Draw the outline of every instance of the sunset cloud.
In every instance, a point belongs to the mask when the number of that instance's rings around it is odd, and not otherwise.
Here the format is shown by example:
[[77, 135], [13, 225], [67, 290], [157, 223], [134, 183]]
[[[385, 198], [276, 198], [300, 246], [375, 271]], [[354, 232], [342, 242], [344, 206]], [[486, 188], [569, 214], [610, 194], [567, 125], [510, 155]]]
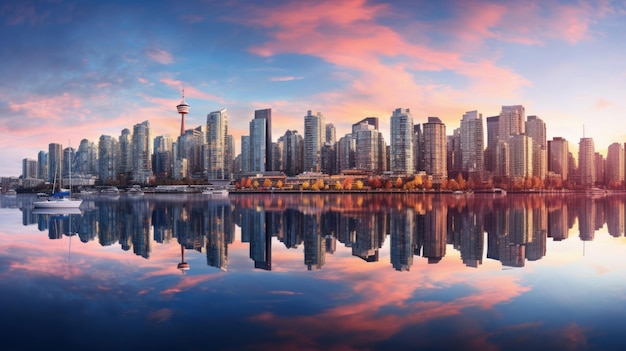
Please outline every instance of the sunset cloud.
[[148, 49], [146, 53], [149, 58], [161, 64], [166, 65], [174, 63], [174, 59], [171, 53], [159, 48], [155, 48], [151, 49]]

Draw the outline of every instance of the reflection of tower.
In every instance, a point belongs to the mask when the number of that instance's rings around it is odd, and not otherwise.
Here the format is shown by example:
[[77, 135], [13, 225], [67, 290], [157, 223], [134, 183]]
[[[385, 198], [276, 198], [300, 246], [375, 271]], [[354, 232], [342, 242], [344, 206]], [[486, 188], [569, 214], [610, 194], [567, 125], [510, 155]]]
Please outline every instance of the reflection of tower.
[[184, 119], [185, 121], [185, 115], [189, 113], [190, 105], [185, 102], [184, 95], [184, 88], [182, 91], [182, 99], [180, 104], [176, 106], [179, 114], [181, 115], [181, 131], [180, 135], [183, 135], [185, 130], [185, 124]]
[[185, 249], [183, 245], [181, 244], [180, 243], [181, 251], [181, 262], [177, 264], [177, 269], [181, 270], [181, 271], [184, 275], [185, 271], [186, 271], [190, 269], [189, 263], [185, 262], [184, 255], [184, 251]]

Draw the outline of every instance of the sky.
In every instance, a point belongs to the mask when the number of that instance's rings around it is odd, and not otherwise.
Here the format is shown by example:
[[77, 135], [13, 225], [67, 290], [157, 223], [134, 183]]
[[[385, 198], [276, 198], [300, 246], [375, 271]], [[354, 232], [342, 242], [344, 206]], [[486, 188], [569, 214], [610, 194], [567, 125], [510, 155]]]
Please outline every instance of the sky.
[[205, 126], [207, 113], [226, 108], [229, 115], [229, 132], [234, 135], [238, 154], [240, 135], [247, 135], [255, 109], [272, 108], [272, 136], [274, 141], [288, 130], [302, 131], [307, 110], [324, 114], [327, 123], [334, 123], [338, 138], [348, 133], [352, 124], [368, 116], [378, 116], [384, 137], [389, 142], [389, 121], [392, 110], [410, 108], [415, 123], [426, 123], [428, 116], [440, 116], [450, 136], [466, 111], [478, 110], [485, 117], [498, 115], [503, 105], [524, 105], [527, 115], [536, 115], [546, 122], [548, 139], [557, 136], [566, 138], [574, 152], [582, 135], [594, 138], [596, 150], [604, 154], [612, 142], [626, 142], [626, 129], [619, 128], [626, 114], [626, 3], [619, 1], [498, 1], [448, 0], [374, 1], [367, 0], [265, 1], [222, 0], [87, 1], [83, 0], [7, 1], [0, 4], [0, 176], [20, 176], [22, 158], [36, 159], [38, 151], [48, 149], [49, 142], [77, 147], [84, 138], [97, 143], [101, 135], [119, 137], [122, 129], [149, 120], [152, 136], [165, 135], [176, 137], [180, 132], [180, 118], [176, 110], [183, 87], [190, 112], [186, 118], [186, 128]]

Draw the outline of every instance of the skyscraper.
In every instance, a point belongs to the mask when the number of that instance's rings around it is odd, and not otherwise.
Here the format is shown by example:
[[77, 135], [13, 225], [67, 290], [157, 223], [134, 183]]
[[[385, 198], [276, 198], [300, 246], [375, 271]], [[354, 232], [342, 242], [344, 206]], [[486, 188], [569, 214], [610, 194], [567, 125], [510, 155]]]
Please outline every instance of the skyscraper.
[[510, 135], [519, 134], [525, 134], [525, 108], [521, 105], [514, 105], [512, 106], [503, 106], [499, 117], [500, 117], [498, 122], [499, 126], [499, 132], [498, 134], [500, 138], [506, 141]]
[[310, 109], [304, 117], [304, 171], [317, 172], [321, 171], [321, 150], [325, 136], [325, 124], [324, 117], [321, 112], [318, 112], [314, 115]]
[[532, 176], [532, 146], [531, 148], [532, 141], [528, 136], [521, 134], [510, 135], [508, 140], [509, 162], [509, 177], [522, 178]]
[[546, 126], [545, 122], [536, 116], [528, 116], [525, 126], [526, 130], [526, 135], [532, 139], [532, 158], [533, 176], [539, 177], [540, 179], [544, 179], [547, 173], [547, 151], [546, 130]]
[[435, 184], [440, 184], [443, 180], [447, 178], [447, 146], [446, 127], [438, 117], [428, 117], [428, 123], [423, 124], [424, 146], [425, 170], [428, 175], [432, 175], [434, 185]]
[[390, 170], [395, 173], [405, 174], [409, 175], [414, 173], [413, 144], [413, 118], [409, 109], [398, 108], [392, 112], [390, 119]]
[[132, 136], [130, 130], [125, 128], [121, 131], [121, 135], [119, 137], [119, 151], [118, 172], [129, 178], [132, 177], [133, 171], [133, 159]]
[[475, 110], [464, 113], [460, 126], [460, 138], [462, 169], [470, 174], [481, 178], [484, 168], [484, 139], [482, 115]]
[[149, 122], [147, 121], [134, 125], [133, 129], [132, 144], [133, 181], [141, 183], [148, 183], [150, 177], [152, 177], [151, 147], [150, 130]]
[[22, 178], [25, 179], [37, 178], [38, 168], [37, 160], [25, 158], [22, 161]]
[[105, 184], [117, 179], [118, 167], [118, 145], [116, 140], [110, 136], [106, 135], [102, 135], [99, 139], [98, 148], [99, 177], [102, 183]]
[[268, 164], [267, 159], [267, 150], [266, 126], [267, 120], [264, 118], [255, 118], [249, 122], [250, 139], [250, 147], [249, 151], [250, 159], [250, 164], [249, 168], [250, 172], [265, 172]]
[[229, 166], [226, 158], [227, 154], [228, 116], [226, 109], [212, 112], [207, 115], [207, 131], [206, 135], [207, 143], [207, 179], [226, 179], [230, 178]]
[[336, 139], [336, 130], [334, 124], [330, 123], [325, 124], [326, 133], [324, 141], [325, 142], [329, 143], [334, 146], [337, 140]]
[[265, 164], [264, 168], [266, 171], [270, 171], [274, 170], [274, 161], [272, 155], [272, 141], [273, 143], [272, 134], [272, 112], [270, 108], [266, 108], [268, 109], [255, 110], [255, 119], [265, 119], [265, 133], [264, 131], [265, 139], [265, 144], [264, 148], [265, 152], [265, 156], [263, 157], [265, 160]]
[[596, 172], [595, 165], [595, 153], [594, 142], [592, 138], [588, 138], [582, 137], [579, 142], [579, 152], [578, 159], [580, 178], [580, 183], [585, 186], [594, 186]]
[[302, 172], [304, 145], [303, 138], [297, 131], [287, 130], [280, 140], [282, 144], [282, 150], [283, 170], [287, 176], [294, 176]]
[[46, 180], [48, 179], [48, 155], [45, 151], [41, 150], [38, 154], [38, 174], [37, 178], [39, 179]]
[[499, 116], [486, 117], [487, 133], [487, 146], [484, 154], [485, 170], [491, 172], [495, 172], [496, 168], [496, 154], [497, 146], [499, 139]]
[[568, 156], [569, 152], [567, 140], [561, 137], [555, 137], [550, 141], [548, 141], [548, 171], [561, 175], [561, 178], [564, 182], [568, 177]]
[[612, 143], [608, 148], [607, 154], [606, 171], [606, 179], [609, 185], [613, 187], [620, 186], [624, 180], [624, 150], [621, 143]]
[[57, 182], [58, 185], [61, 179], [63, 169], [63, 151], [62, 153], [63, 148], [61, 144], [54, 143], [50, 143], [48, 153], [48, 182]]

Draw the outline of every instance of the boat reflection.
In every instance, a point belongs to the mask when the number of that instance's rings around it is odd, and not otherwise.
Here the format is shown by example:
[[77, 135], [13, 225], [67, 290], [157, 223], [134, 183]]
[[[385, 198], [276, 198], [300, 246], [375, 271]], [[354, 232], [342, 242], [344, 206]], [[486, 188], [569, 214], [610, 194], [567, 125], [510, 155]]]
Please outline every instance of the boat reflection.
[[176, 241], [181, 245], [183, 272], [189, 267], [184, 260], [184, 249], [205, 253], [208, 265], [226, 271], [228, 267], [228, 247], [235, 242], [236, 227], [240, 228], [240, 242], [249, 244], [249, 256], [255, 268], [272, 271], [272, 250], [278, 250], [271, 242], [282, 243], [285, 249], [303, 249], [303, 263], [307, 270], [321, 269], [339, 244], [351, 249], [352, 255], [366, 262], [378, 262], [381, 256], [380, 251], [388, 240], [388, 254], [392, 269], [399, 271], [409, 271], [416, 257], [425, 258], [430, 265], [440, 262], [451, 249], [458, 252], [463, 263], [468, 267], [479, 267], [485, 258], [499, 261], [503, 267], [523, 267], [527, 262], [539, 260], [546, 255], [546, 243], [548, 239], [559, 241], [567, 239], [572, 228], [577, 222], [579, 238], [584, 241], [593, 240], [596, 231], [606, 225], [610, 236], [619, 237], [624, 234], [625, 200], [617, 196], [594, 198], [579, 196], [513, 195], [495, 198], [486, 194], [460, 198], [437, 195], [289, 195], [259, 195], [233, 196], [223, 201], [210, 201], [200, 195], [188, 195], [183, 199], [160, 197], [156, 195], [130, 201], [89, 200], [84, 213], [43, 213], [24, 207], [25, 224], [38, 223], [40, 230], [48, 229], [50, 238], [58, 238], [56, 227], [46, 224], [47, 217], [56, 215], [74, 216], [73, 229], [82, 242], [98, 241], [101, 246], [120, 245], [121, 249], [149, 259], [155, 244], [166, 244]]

